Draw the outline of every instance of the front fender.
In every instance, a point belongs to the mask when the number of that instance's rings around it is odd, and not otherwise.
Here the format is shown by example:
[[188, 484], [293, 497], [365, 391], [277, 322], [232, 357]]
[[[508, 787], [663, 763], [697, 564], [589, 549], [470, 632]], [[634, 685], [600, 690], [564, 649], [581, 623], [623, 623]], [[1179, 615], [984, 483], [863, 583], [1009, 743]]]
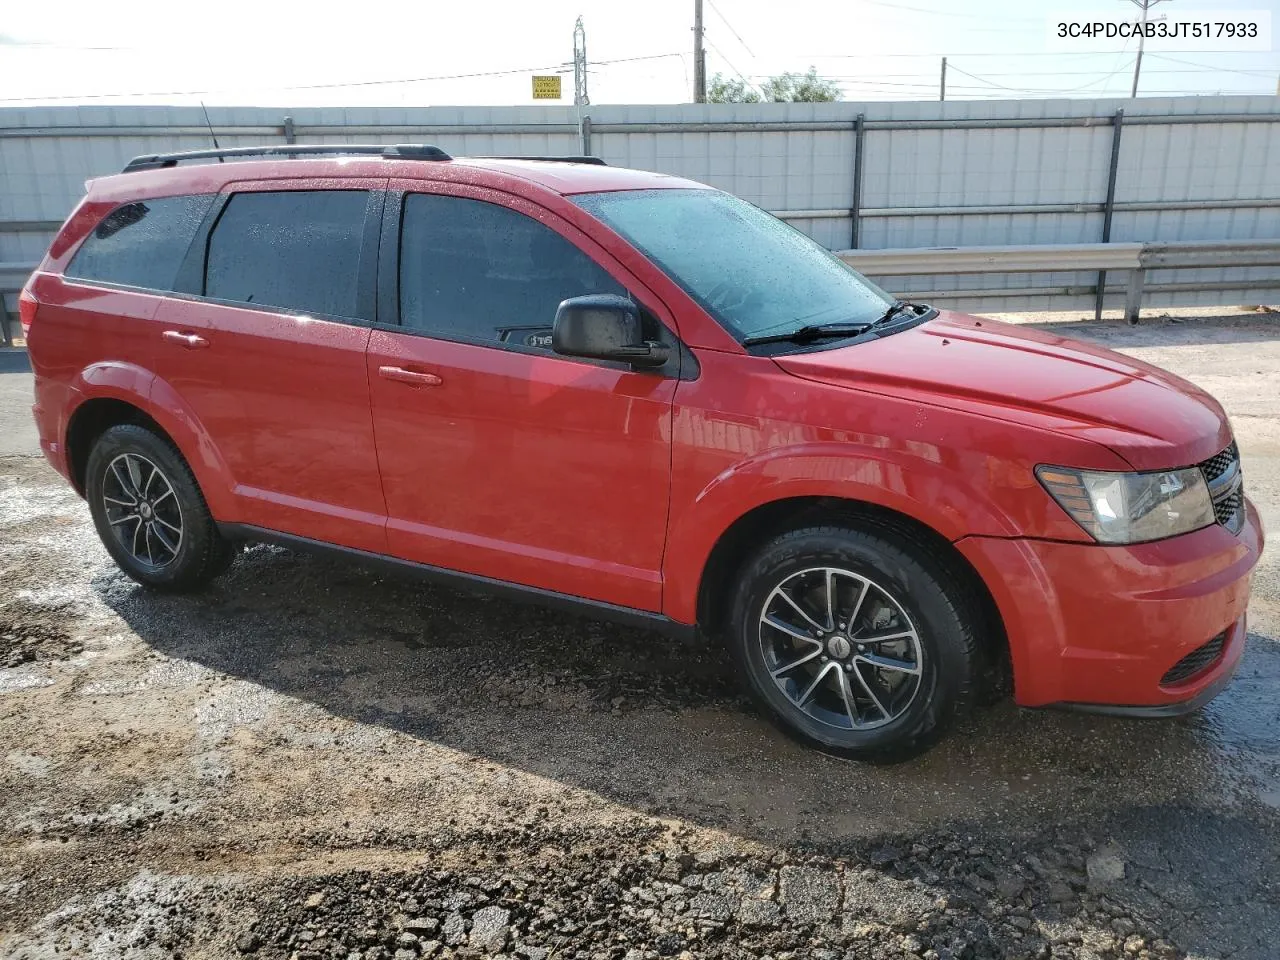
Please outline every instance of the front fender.
[[221, 520], [234, 518], [233, 497], [234, 482], [230, 470], [198, 418], [173, 387], [151, 371], [137, 365], [116, 361], [92, 364], [76, 375], [70, 386], [76, 401], [68, 405], [66, 419], [61, 425], [60, 434], [65, 440], [72, 417], [83, 404], [93, 399], [113, 399], [127, 403], [141, 410], [154, 420], [174, 442], [192, 470], [213, 516]]
[[1018, 535], [1018, 525], [974, 482], [988, 479], [987, 471], [971, 469], [978, 464], [948, 463], [936, 445], [909, 441], [895, 447], [853, 447], [848, 442], [816, 443], [773, 449], [736, 463], [710, 480], [695, 496], [679, 498], [688, 505], [680, 514], [673, 512], [664, 564], [664, 613], [685, 624], [696, 621], [698, 592], [702, 573], [717, 541], [733, 523], [756, 508], [785, 499], [803, 497], [826, 497], [872, 504], [905, 514], [953, 541], [980, 530], [997, 537]]

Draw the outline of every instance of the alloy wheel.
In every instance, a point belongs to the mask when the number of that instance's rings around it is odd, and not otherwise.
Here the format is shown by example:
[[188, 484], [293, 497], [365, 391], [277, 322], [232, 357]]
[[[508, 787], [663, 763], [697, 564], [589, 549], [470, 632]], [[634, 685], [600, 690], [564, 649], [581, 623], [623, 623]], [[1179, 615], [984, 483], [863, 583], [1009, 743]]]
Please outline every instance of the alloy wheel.
[[126, 453], [115, 457], [107, 466], [104, 474], [102, 497], [108, 523], [117, 542], [136, 562], [150, 570], [160, 570], [172, 563], [177, 557], [183, 543], [183, 520], [181, 508], [171, 482], [154, 462], [137, 453]]
[[759, 620], [759, 642], [764, 663], [774, 684], [791, 705], [815, 721], [843, 730], [869, 730], [886, 725], [906, 713], [919, 690], [923, 674], [923, 650], [917, 630], [902, 605], [885, 586], [851, 570], [835, 567], [814, 567], [787, 576], [767, 595]]

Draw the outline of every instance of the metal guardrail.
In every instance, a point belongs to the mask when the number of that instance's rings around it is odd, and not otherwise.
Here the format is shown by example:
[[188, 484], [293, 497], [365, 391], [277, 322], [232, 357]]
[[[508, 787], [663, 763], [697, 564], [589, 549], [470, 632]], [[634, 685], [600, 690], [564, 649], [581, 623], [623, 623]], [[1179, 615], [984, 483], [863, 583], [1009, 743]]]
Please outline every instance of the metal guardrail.
[[19, 292], [37, 264], [0, 263], [0, 346], [12, 346], [14, 341], [14, 331], [12, 325], [12, 319], [5, 301], [5, 294]]
[[0, 262], [0, 293], [19, 291], [38, 264], [33, 263], [8, 263]]
[[836, 255], [864, 274], [880, 277], [891, 276], [990, 273], [1051, 272], [1078, 270], [1130, 270], [1139, 268], [1143, 243], [1116, 243], [1110, 244], [1023, 245], [1009, 246], [880, 249], [876, 250], [843, 250]]
[[1280, 289], [1280, 277], [1249, 280], [1147, 284], [1146, 275], [1149, 270], [1202, 268], [1280, 266], [1280, 240], [1239, 241], [1114, 243], [984, 247], [919, 248], [839, 251], [838, 257], [861, 272], [872, 277], [952, 275], [956, 274], [1100, 271], [1100, 282], [1093, 287], [1046, 288], [1040, 287], [943, 290], [911, 294], [922, 301], [969, 297], [1002, 298], [1043, 295], [1096, 293], [1095, 318], [1100, 319], [1106, 271], [1127, 271], [1124, 316], [1130, 322], [1138, 322], [1144, 292], [1177, 292], [1207, 290]]

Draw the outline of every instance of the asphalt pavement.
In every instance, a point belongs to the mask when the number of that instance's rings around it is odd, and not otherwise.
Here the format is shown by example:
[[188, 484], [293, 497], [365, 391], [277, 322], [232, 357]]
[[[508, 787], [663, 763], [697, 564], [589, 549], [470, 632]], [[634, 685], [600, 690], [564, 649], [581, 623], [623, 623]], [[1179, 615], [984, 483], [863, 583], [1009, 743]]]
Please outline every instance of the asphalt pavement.
[[25, 348], [0, 348], [0, 456], [39, 454], [38, 439], [31, 411], [33, 380]]

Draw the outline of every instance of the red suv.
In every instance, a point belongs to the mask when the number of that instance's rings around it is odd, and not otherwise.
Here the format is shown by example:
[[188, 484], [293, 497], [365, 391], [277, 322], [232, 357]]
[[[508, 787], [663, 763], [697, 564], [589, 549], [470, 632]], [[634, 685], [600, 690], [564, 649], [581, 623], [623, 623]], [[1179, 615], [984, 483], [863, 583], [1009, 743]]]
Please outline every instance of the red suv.
[[23, 291], [20, 310], [36, 377], [35, 413], [45, 455], [85, 498], [107, 551], [129, 576], [156, 589], [193, 589], [225, 569], [243, 540], [340, 551], [446, 580], [669, 631], [701, 630], [724, 638], [753, 697], [784, 729], [826, 750], [861, 757], [909, 752], [931, 742], [1008, 663], [1016, 702], [1156, 716], [1202, 705], [1227, 683], [1242, 655], [1250, 574], [1263, 544], [1257, 512], [1242, 493], [1239, 457], [1222, 407], [1194, 385], [1131, 358], [1038, 331], [894, 300], [799, 232], [735, 197], [676, 177], [608, 167], [590, 159], [452, 159], [431, 146], [230, 149], [138, 158], [120, 175], [95, 180]]

